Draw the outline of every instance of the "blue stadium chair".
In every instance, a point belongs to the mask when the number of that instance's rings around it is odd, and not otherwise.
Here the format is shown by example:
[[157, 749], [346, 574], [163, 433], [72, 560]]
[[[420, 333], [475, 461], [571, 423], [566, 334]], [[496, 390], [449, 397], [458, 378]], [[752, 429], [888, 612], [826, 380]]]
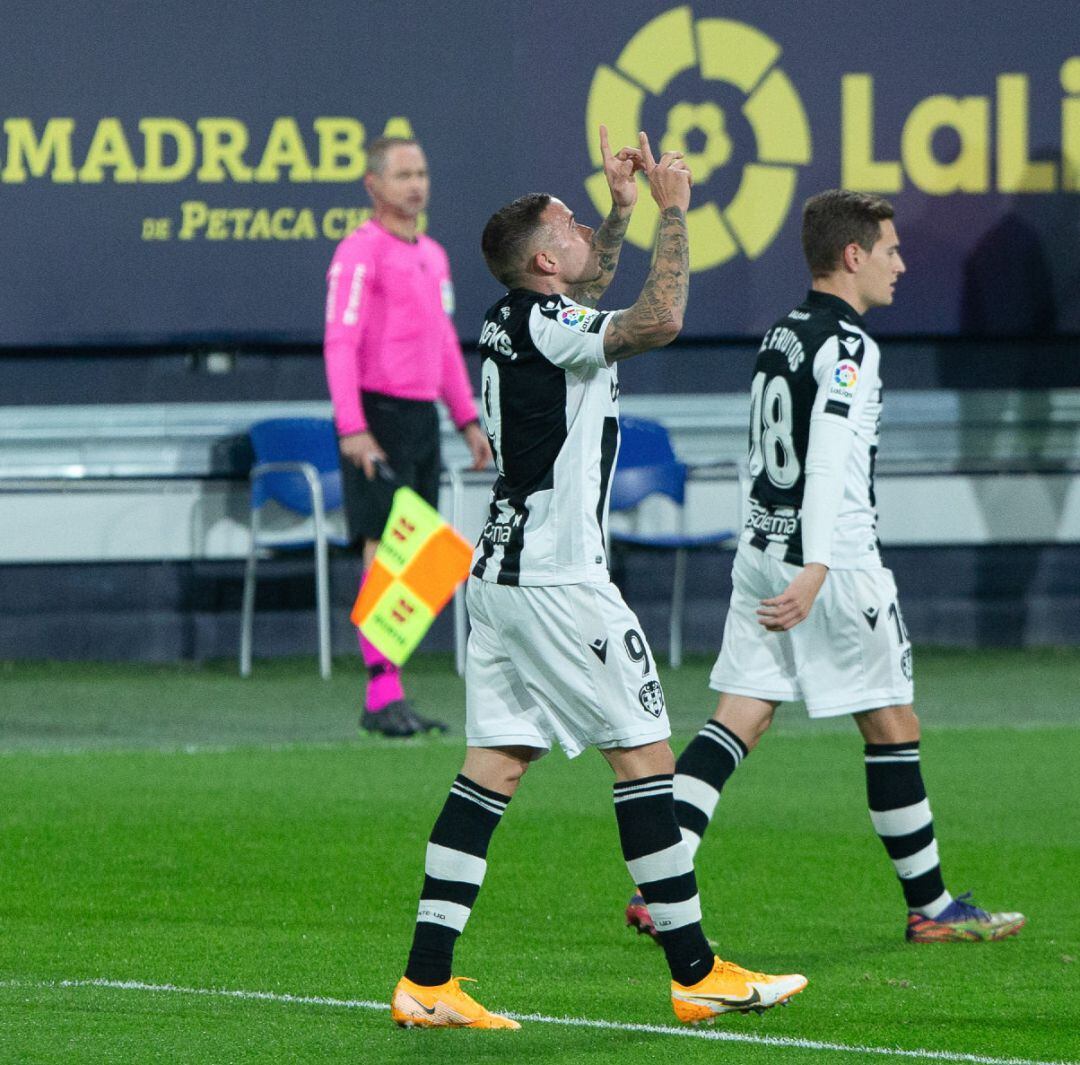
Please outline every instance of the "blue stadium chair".
[[692, 468], [676, 459], [666, 427], [655, 421], [625, 416], [620, 418], [621, 442], [617, 465], [612, 482], [610, 511], [633, 511], [647, 498], [656, 494], [669, 498], [678, 508], [678, 533], [647, 535], [634, 532], [609, 531], [610, 542], [630, 548], [675, 552], [675, 571], [670, 613], [670, 631], [669, 650], [671, 665], [676, 668], [681, 666], [687, 554], [692, 551], [733, 543], [737, 534], [731, 529], [692, 535], [686, 534], [685, 490]]
[[[328, 553], [328, 545], [346, 546], [346, 539], [328, 534], [327, 515], [342, 506], [342, 489], [338, 455], [338, 441], [331, 419], [301, 418], [279, 418], [257, 422], [249, 431], [256, 462], [251, 471], [250, 541], [244, 580], [240, 658], [240, 674], [246, 678], [251, 672], [253, 623], [257, 560], [278, 551], [293, 552], [314, 549], [320, 673], [324, 680], [331, 676]], [[312, 519], [313, 535], [289, 540], [265, 537], [260, 527], [262, 508], [271, 501], [300, 517]]]

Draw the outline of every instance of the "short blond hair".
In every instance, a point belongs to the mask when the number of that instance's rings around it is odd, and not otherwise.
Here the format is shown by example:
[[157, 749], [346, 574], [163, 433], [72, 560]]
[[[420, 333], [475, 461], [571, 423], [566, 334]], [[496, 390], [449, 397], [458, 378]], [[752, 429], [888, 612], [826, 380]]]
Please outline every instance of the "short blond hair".
[[380, 174], [385, 167], [389, 153], [394, 147], [421, 146], [415, 138], [396, 136], [382, 136], [373, 141], [367, 150], [367, 173]]

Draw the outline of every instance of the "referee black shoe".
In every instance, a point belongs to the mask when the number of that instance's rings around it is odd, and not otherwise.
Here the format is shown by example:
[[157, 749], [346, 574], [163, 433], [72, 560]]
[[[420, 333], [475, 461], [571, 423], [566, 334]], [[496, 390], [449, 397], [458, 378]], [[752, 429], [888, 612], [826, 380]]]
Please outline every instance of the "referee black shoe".
[[433, 732], [446, 733], [449, 729], [448, 725], [444, 722], [429, 718], [421, 714], [406, 699], [389, 705], [403, 707], [404, 716], [413, 726], [417, 732]]
[[360, 721], [360, 728], [366, 732], [382, 735], [388, 738], [406, 738], [416, 735], [421, 729], [408, 713], [408, 704], [402, 700], [389, 703], [378, 712], [362, 711]]

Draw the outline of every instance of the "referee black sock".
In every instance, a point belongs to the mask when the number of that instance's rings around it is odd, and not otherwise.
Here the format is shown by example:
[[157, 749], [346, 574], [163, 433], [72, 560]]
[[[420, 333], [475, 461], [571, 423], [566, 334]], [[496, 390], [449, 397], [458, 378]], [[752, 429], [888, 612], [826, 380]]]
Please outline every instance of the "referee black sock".
[[701, 928], [701, 908], [691, 856], [681, 838], [674, 812], [671, 775], [664, 774], [615, 783], [614, 802], [622, 849], [630, 874], [647, 905], [674, 980], [684, 985], [695, 984], [712, 970], [714, 954]]
[[724, 725], [711, 719], [692, 740], [677, 761], [674, 782], [675, 811], [682, 836], [693, 858], [701, 842], [702, 837], [712, 818], [725, 783], [748, 753], [746, 745], [738, 736]]
[[866, 744], [865, 752], [868, 803], [872, 822], [887, 851], [901, 884], [908, 908], [930, 918], [939, 915], [953, 901], [943, 882], [931, 812], [921, 774], [918, 741], [892, 744]]
[[450, 793], [432, 831], [426, 854], [425, 873], [412, 945], [405, 974], [408, 979], [423, 986], [438, 985], [450, 980], [454, 946], [468, 919], [486, 872], [486, 855], [491, 838], [511, 798], [482, 787], [459, 774], [451, 786]]

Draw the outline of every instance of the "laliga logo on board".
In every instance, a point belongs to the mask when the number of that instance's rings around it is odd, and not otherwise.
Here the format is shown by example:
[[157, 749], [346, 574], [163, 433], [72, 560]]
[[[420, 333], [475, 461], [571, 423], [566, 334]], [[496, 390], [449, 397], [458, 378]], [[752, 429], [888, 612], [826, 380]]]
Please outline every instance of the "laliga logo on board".
[[[688, 215], [691, 271], [699, 272], [719, 266], [741, 254], [755, 260], [773, 243], [790, 210], [800, 167], [811, 163], [811, 132], [802, 100], [777, 62], [782, 48], [759, 29], [727, 18], [694, 18], [689, 5], [671, 9], [651, 20], [629, 40], [612, 66], [600, 65], [594, 73], [586, 108], [588, 146], [595, 171], [585, 183], [597, 211], [606, 216], [609, 200], [594, 129], [606, 122], [614, 144], [636, 144], [638, 129], [661, 127], [660, 150], [682, 150], [695, 176], [695, 203]], [[972, 71], [967, 77], [988, 91], [960, 96], [939, 92], [898, 104], [896, 94], [911, 90], [891, 84], [885, 114], [905, 108], [898, 144], [878, 147], [880, 82], [895, 76], [860, 72], [839, 72], [839, 175], [829, 183], [848, 189], [894, 195], [909, 187], [931, 196], [1004, 194], [1049, 195], [1080, 192], [1080, 55], [1054, 59], [1063, 95], [1059, 101], [1041, 101], [1041, 111], [1052, 105], [1060, 137], [1050, 143], [1051, 159], [1032, 151], [1033, 77], [1019, 72]], [[631, 220], [626, 239], [642, 249], [651, 249], [659, 217], [653, 201], [643, 195]], [[957, 142], [957, 152], [940, 156], [936, 141], [943, 132]], [[752, 153], [753, 157], [736, 174], [735, 165]]]
[[[741, 254], [755, 260], [773, 243], [789, 212], [797, 184], [798, 167], [811, 162], [811, 134], [803, 104], [786, 74], [777, 65], [781, 46], [753, 26], [723, 18], [694, 18], [688, 5], [658, 15], [633, 35], [612, 66], [602, 65], [595, 72], [585, 111], [591, 161], [599, 169], [586, 180], [586, 188], [599, 213], [606, 216], [609, 198], [599, 146], [594, 141], [594, 131], [601, 122], [607, 124], [612, 144], [636, 144], [644, 108], [657, 102], [666, 107], [666, 127], [659, 146], [662, 151], [682, 150], [699, 188], [729, 165], [735, 152], [733, 125], [742, 121], [750, 126], [757, 157], [743, 165], [735, 193], [725, 205], [712, 200], [691, 208], [687, 216], [692, 273], [714, 268]], [[695, 73], [704, 82], [735, 89], [742, 101], [737, 114], [731, 115], [714, 99], [680, 100], [675, 80]], [[640, 196], [625, 239], [644, 250], [652, 249], [659, 211], [650, 197]]]

